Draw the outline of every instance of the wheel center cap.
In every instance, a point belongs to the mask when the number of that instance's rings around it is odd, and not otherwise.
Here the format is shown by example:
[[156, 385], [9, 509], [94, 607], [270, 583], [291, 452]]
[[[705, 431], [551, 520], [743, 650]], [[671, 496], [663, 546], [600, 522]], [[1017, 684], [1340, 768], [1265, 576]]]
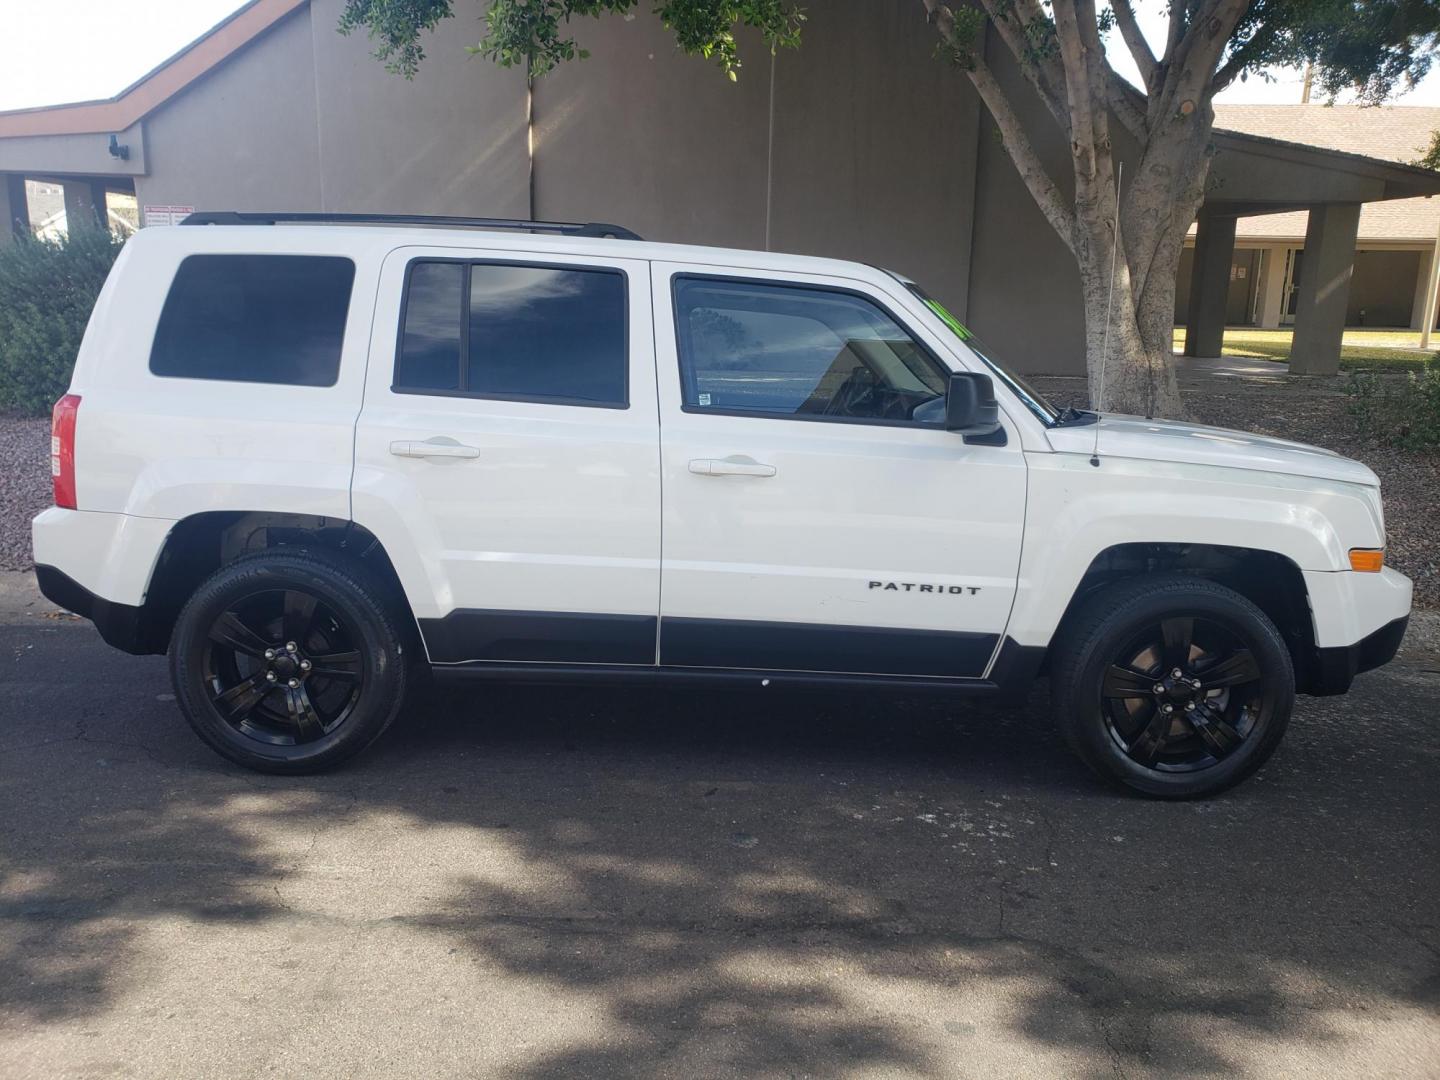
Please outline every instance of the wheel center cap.
[[300, 670], [298, 659], [288, 654], [280, 654], [271, 663], [272, 668], [279, 676], [291, 676], [297, 674]]

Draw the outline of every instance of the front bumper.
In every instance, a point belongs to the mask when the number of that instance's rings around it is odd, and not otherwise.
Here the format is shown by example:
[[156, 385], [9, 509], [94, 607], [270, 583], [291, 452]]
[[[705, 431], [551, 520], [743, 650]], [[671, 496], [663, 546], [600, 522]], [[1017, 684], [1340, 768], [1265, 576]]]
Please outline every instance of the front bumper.
[[1345, 693], [1350, 687], [1356, 674], [1382, 666], [1394, 658], [1404, 637], [1409, 619], [1408, 613], [1386, 624], [1352, 645], [1313, 649], [1307, 680], [1302, 688], [1305, 692], [1319, 696]]
[[1302, 692], [1318, 695], [1339, 694], [1348, 690], [1355, 675], [1387, 663], [1395, 656], [1404, 635], [1411, 607], [1412, 584], [1408, 578], [1388, 567], [1376, 574], [1348, 571], [1304, 573], [1313, 622], [1313, 641], [1305, 655], [1297, 657], [1297, 688]]

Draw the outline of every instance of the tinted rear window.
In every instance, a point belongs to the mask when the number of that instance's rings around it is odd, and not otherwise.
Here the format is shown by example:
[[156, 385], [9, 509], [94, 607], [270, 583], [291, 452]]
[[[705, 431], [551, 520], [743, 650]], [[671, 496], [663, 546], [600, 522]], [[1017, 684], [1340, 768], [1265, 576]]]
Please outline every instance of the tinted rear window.
[[419, 261], [411, 266], [393, 388], [407, 392], [432, 392], [547, 403], [625, 407], [628, 369], [625, 276], [619, 271], [504, 264]]
[[342, 257], [283, 255], [192, 255], [182, 261], [162, 310], [150, 358], [150, 371], [160, 376], [329, 387], [337, 381], [346, 320], [355, 271], [353, 261]]

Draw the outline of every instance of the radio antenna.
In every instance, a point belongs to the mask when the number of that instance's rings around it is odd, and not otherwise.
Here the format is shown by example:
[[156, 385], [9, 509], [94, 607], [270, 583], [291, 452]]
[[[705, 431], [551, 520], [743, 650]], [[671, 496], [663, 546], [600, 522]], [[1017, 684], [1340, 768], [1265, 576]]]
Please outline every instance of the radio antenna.
[[1103, 407], [1103, 400], [1106, 362], [1108, 358], [1109, 340], [1113, 308], [1113, 298], [1118, 251], [1120, 244], [1120, 223], [1119, 204], [1121, 185], [1123, 178], [1123, 161], [1118, 163], [1115, 189], [1114, 216], [1112, 227], [1112, 261], [1107, 299], [1107, 309], [1099, 374], [1097, 381], [1096, 401], [1092, 404], [1096, 413], [1095, 432], [1090, 465], [1099, 467], [1098, 446], [1100, 431], [1100, 411]]

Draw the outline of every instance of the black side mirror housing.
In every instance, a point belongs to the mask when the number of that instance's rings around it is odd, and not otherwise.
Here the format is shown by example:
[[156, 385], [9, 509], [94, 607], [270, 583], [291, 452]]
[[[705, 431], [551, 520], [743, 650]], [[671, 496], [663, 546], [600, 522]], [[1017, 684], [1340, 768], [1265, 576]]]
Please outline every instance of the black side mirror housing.
[[950, 374], [947, 388], [945, 428], [949, 431], [968, 436], [983, 436], [995, 434], [1001, 428], [998, 406], [991, 377], [984, 374], [963, 372]]

